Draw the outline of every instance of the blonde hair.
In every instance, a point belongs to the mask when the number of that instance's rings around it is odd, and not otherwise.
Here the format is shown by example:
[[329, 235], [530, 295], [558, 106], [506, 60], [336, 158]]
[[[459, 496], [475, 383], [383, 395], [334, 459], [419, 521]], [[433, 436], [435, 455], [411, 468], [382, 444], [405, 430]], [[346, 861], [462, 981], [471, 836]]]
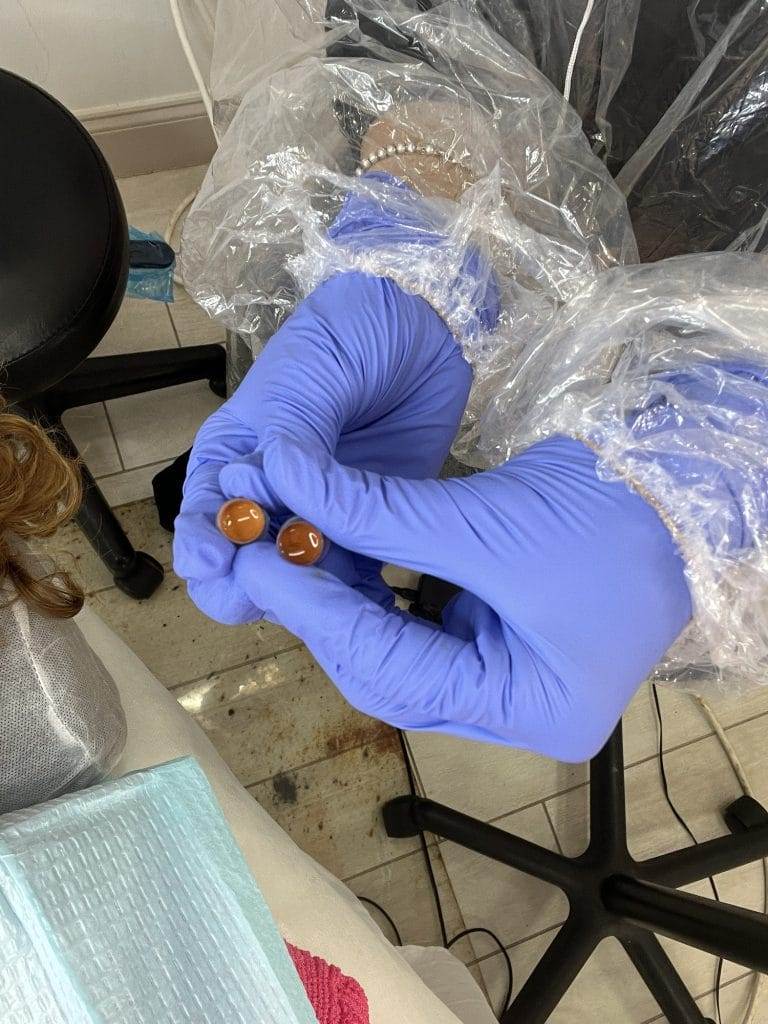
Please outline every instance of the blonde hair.
[[61, 454], [50, 436], [38, 425], [12, 413], [0, 410], [0, 581], [9, 583], [13, 593], [9, 603], [20, 600], [41, 613], [58, 618], [72, 618], [82, 607], [84, 598], [82, 589], [67, 572], [57, 570], [40, 577], [33, 576], [13, 545], [13, 537], [27, 539], [49, 537], [78, 511], [82, 497], [82, 481], [77, 463]]

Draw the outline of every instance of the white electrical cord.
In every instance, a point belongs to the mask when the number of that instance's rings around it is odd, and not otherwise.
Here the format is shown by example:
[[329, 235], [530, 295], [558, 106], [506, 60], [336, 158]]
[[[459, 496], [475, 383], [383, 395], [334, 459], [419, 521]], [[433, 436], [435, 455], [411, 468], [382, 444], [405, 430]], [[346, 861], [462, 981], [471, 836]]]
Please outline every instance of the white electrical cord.
[[[183, 19], [179, 5], [179, 0], [169, 0], [172, 17], [180, 42], [196, 83], [209, 120], [213, 126], [212, 100], [209, 90], [193, 52]], [[213, 34], [213, 25], [206, 9], [206, 19], [209, 23]]]
[[[716, 735], [745, 795], [756, 799], [754, 792], [734, 748], [726, 734], [723, 727], [710, 704], [702, 697], [696, 694], [690, 694], [699, 705], [704, 715]], [[755, 972], [749, 999], [743, 1019], [741, 1024], [752, 1024], [757, 1004], [763, 985], [763, 975], [759, 972]], [[768, 914], [768, 859], [762, 860], [764, 892], [763, 905], [763, 913]]]
[[566, 101], [570, 101], [570, 96], [575, 65], [582, 37], [592, 13], [594, 5], [594, 0], [588, 0], [582, 19], [576, 34], [567, 69], [564, 83], [563, 94]]
[[[164, 235], [166, 241], [173, 249], [172, 239], [178, 223], [184, 213], [194, 201], [200, 189], [195, 189], [187, 195], [175, 209], [171, 215], [167, 224]], [[176, 285], [182, 286], [183, 282], [178, 274], [174, 272], [173, 280]]]

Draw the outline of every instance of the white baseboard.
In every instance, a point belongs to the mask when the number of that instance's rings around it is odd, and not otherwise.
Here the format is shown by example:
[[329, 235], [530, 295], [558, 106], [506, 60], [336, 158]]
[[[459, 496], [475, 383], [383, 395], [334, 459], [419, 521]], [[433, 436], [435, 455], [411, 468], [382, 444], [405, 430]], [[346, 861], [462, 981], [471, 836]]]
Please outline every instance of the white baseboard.
[[192, 166], [209, 162], [215, 150], [215, 140], [204, 106], [196, 92], [136, 103], [93, 108], [76, 112], [79, 118], [98, 143], [116, 177], [125, 177], [157, 171]]

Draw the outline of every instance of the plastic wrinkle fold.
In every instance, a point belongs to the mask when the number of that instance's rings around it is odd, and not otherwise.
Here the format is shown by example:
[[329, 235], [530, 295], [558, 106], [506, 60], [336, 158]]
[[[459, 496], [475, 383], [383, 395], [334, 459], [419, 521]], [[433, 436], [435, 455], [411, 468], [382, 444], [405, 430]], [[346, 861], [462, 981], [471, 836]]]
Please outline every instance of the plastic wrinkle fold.
[[[220, 0], [210, 79], [220, 146], [183, 230], [182, 269], [186, 287], [201, 306], [258, 352], [301, 299], [327, 277], [354, 269], [389, 278], [429, 302], [446, 321], [474, 368], [474, 385], [453, 454], [478, 469], [500, 463], [538, 438], [561, 432], [582, 439], [599, 453], [601, 474], [624, 479], [660, 513], [685, 558], [696, 617], [657, 671], [659, 677], [699, 689], [713, 683], [730, 692], [768, 680], [768, 296], [765, 258], [745, 251], [685, 255], [692, 249], [758, 249], [768, 216], [762, 179], [734, 192], [747, 153], [751, 167], [763, 168], [768, 24], [764, 0], [695, 2], [661, 18], [655, 6], [631, 0], [596, 6], [572, 66], [571, 108], [561, 94], [584, 4], [446, 2], [423, 12], [417, 0], [330, 2], [321, 16], [309, 2]], [[385, 156], [354, 175], [376, 137], [416, 149], [400, 180]], [[454, 173], [455, 192], [417, 188], [436, 173], [423, 152], [428, 143]], [[278, 54], [266, 67], [255, 56], [265, 51]], [[675, 45], [684, 56], [678, 65], [667, 58]]]

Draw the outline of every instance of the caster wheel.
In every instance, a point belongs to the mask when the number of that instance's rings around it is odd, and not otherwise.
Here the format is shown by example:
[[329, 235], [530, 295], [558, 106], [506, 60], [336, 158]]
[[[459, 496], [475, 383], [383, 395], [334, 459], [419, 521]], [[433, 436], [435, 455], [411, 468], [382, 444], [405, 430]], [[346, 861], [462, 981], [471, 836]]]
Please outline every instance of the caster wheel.
[[132, 563], [127, 570], [114, 578], [114, 582], [117, 588], [130, 597], [138, 600], [150, 597], [160, 585], [164, 577], [164, 570], [160, 563], [150, 555], [139, 550], [135, 555]]
[[222, 378], [211, 378], [208, 382], [210, 390], [217, 396], [223, 398], [227, 397], [226, 381]]
[[383, 805], [382, 812], [385, 829], [388, 836], [392, 838], [404, 838], [417, 836], [421, 831], [415, 819], [414, 812], [418, 799], [411, 796], [402, 796], [389, 801]]
[[725, 808], [724, 819], [730, 831], [734, 834], [742, 833], [756, 827], [768, 825], [768, 812], [761, 804], [751, 797], [745, 795], [739, 798]]

